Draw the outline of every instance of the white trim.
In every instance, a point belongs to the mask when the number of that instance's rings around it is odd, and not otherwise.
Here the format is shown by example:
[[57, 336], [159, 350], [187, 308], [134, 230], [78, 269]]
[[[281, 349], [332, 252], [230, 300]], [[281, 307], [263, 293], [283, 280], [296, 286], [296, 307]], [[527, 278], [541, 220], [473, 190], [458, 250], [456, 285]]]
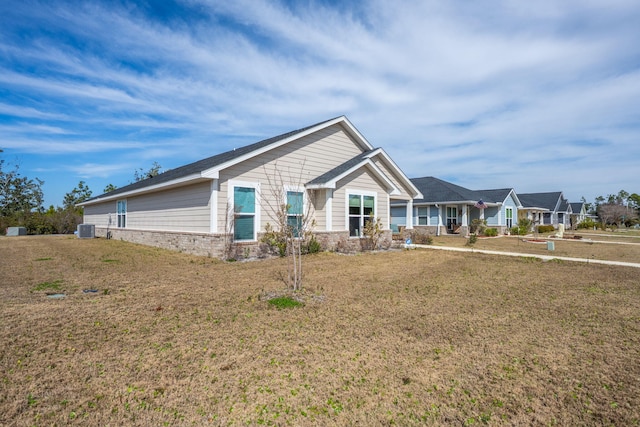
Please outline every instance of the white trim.
[[[344, 211], [345, 218], [345, 222], [346, 230], [349, 231], [349, 195], [369, 196], [374, 198], [374, 218], [379, 218], [378, 207], [378, 193], [366, 190], [351, 189], [347, 188], [345, 191], [345, 213]], [[349, 236], [349, 238], [359, 238], [364, 237], [361, 235], [359, 236]]]
[[379, 154], [391, 166], [391, 170], [395, 173], [409, 190], [413, 190], [412, 198], [417, 199], [421, 199], [425, 197], [423, 195], [413, 183], [382, 148], [378, 148], [378, 149], [366, 156], [369, 158]]
[[325, 227], [325, 231], [333, 231], [332, 217], [333, 213], [333, 189], [325, 189], [325, 220], [326, 224]]
[[[260, 182], [254, 182], [230, 180], [228, 182], [227, 196], [228, 206], [232, 206], [235, 212], [234, 201], [234, 188], [238, 187], [251, 188], [255, 189], [255, 195], [254, 232], [253, 240], [240, 240], [243, 241], [257, 241], [257, 234], [261, 227], [261, 203]], [[235, 233], [234, 225], [235, 221], [234, 220], [231, 229], [232, 236]]]
[[211, 190], [210, 205], [210, 233], [214, 234], [218, 232], [218, 206], [219, 184], [219, 180], [215, 179], [211, 181], [210, 192]]
[[233, 159], [209, 169], [202, 171], [201, 176], [206, 177], [213, 178], [218, 176], [220, 171], [244, 161], [284, 145], [292, 141], [305, 137], [318, 131], [332, 126], [336, 124], [342, 124], [345, 128], [346, 132], [350, 134], [365, 151], [373, 150], [373, 146], [361, 135], [345, 116], [341, 116], [334, 119], [317, 125], [303, 131], [299, 132], [258, 149], [249, 152], [244, 155]]
[[367, 167], [381, 180], [387, 185], [386, 191], [391, 195], [400, 195], [401, 193], [399, 189], [395, 185], [374, 162], [367, 157], [360, 162], [331, 180], [325, 183], [319, 184], [310, 184], [305, 187], [309, 189], [321, 189], [325, 188], [336, 189], [337, 185], [337, 182], [352, 173], [363, 167]]

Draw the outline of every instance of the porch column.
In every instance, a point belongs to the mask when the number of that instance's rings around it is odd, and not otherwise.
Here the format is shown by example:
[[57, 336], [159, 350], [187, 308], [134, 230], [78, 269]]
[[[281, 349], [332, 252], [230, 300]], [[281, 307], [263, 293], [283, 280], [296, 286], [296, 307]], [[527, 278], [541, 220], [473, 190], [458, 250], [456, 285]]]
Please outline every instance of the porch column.
[[468, 207], [466, 204], [462, 206], [462, 218], [461, 220], [462, 224], [460, 225], [465, 226], [469, 227], [468, 226]]
[[406, 210], [406, 229], [413, 229], [413, 200], [409, 200], [407, 203]]
[[[332, 231], [332, 211], [333, 189], [326, 189], [325, 192], [325, 225], [326, 231]], [[348, 224], [347, 227], [348, 230]]]

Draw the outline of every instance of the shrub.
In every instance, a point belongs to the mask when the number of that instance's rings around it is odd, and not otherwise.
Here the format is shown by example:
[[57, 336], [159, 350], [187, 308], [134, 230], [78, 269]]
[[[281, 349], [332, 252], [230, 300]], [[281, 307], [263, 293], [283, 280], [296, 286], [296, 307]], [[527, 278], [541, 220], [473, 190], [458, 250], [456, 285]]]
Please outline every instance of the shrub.
[[596, 222], [592, 219], [591, 218], [587, 218], [581, 222], [577, 225], [577, 229], [593, 229], [594, 227], [599, 228], [601, 228], [601, 224]]
[[476, 243], [478, 238], [476, 234], [471, 234], [468, 239], [468, 240], [465, 245], [467, 246], [471, 246], [475, 244]]
[[427, 232], [423, 232], [416, 230], [412, 230], [410, 234], [411, 241], [415, 244], [421, 244], [430, 245], [433, 243], [433, 239], [431, 235]]
[[484, 234], [484, 233], [486, 229], [486, 224], [487, 224], [486, 220], [478, 219], [473, 219], [470, 225], [469, 230], [471, 234]]
[[498, 235], [498, 231], [497, 228], [487, 228], [484, 233], [485, 236], [490, 237], [494, 237]]
[[310, 240], [309, 241], [306, 246], [306, 253], [311, 254], [320, 252], [322, 248], [320, 243], [316, 240], [315, 236], [311, 236]]
[[537, 228], [538, 233], [545, 233], [554, 232], [555, 230], [554, 226], [552, 225], [539, 225]]
[[511, 234], [518, 235], [524, 235], [528, 234], [531, 229], [533, 225], [533, 221], [530, 220], [526, 218], [521, 218], [518, 220], [518, 224], [517, 226], [512, 228], [511, 230]]

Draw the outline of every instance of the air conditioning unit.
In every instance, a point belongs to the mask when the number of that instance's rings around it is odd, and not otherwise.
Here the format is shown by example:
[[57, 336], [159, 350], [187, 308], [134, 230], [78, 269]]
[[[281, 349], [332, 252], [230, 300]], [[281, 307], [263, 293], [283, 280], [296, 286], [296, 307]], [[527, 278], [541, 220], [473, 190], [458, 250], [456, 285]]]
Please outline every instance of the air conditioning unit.
[[78, 238], [95, 238], [95, 225], [91, 224], [80, 224], [78, 225], [77, 234]]

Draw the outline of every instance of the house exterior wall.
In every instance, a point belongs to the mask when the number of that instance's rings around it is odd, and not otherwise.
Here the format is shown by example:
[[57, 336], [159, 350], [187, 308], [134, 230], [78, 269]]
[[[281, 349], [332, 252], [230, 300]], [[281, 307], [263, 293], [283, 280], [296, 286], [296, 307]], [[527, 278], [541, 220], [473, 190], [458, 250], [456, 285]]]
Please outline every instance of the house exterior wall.
[[348, 230], [347, 222], [347, 201], [348, 193], [357, 194], [364, 194], [375, 193], [376, 198], [375, 217], [379, 218], [384, 228], [388, 228], [389, 220], [388, 203], [387, 194], [382, 185], [373, 175], [371, 172], [364, 168], [362, 168], [345, 177], [338, 182], [334, 191], [333, 204], [333, 212], [332, 217], [333, 231], [341, 231]]
[[[119, 199], [127, 201], [126, 228], [146, 230], [180, 231], [206, 233], [210, 232], [210, 209], [211, 185], [209, 181], [163, 191]], [[85, 207], [84, 222], [101, 227], [117, 228], [116, 211], [117, 200], [113, 200], [102, 203]], [[111, 214], [111, 224], [109, 224], [109, 214]]]
[[[291, 142], [268, 152], [245, 161], [226, 169], [220, 173], [220, 188], [218, 196], [218, 230], [224, 230], [224, 219], [226, 215], [228, 195], [228, 184], [229, 180], [247, 182], [260, 183], [260, 197], [263, 210], [260, 221], [260, 230], [264, 229], [267, 222], [273, 225], [276, 220], [274, 209], [269, 209], [268, 205], [277, 206], [276, 198], [283, 190], [282, 185], [302, 186], [306, 183], [361, 153], [362, 149], [345, 133], [339, 125], [335, 125]], [[318, 231], [326, 231], [325, 227], [320, 229], [321, 217], [325, 217], [324, 203], [318, 203], [314, 208], [321, 208], [312, 213], [313, 217], [318, 225]]]

